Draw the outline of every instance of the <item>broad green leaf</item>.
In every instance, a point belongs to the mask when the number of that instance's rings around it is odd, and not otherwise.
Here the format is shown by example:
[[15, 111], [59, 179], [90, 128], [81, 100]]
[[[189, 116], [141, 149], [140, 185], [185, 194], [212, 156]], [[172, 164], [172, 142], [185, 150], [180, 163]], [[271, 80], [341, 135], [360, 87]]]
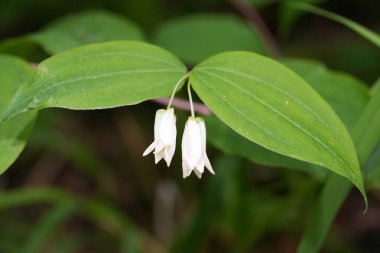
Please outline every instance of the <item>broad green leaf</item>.
[[252, 29], [249, 25], [237, 17], [229, 15], [203, 14], [197, 14], [189, 16], [178, 18], [163, 24], [157, 29], [153, 40], [154, 43], [172, 52], [188, 64], [195, 64], [217, 53], [232, 50], [244, 50], [256, 52], [262, 54], [267, 54], [262, 41], [257, 31]]
[[207, 129], [207, 140], [213, 145], [227, 154], [236, 155], [246, 158], [255, 163], [262, 165], [274, 167], [295, 169], [307, 172], [317, 178], [324, 178], [326, 171], [317, 166], [286, 156], [280, 154], [267, 149], [245, 138], [233, 130], [221, 121], [216, 116], [210, 116], [205, 118]]
[[308, 4], [292, 2], [291, 5], [293, 8], [310, 12], [319, 15], [337, 22], [349, 28], [379, 47], [380, 47], [380, 35], [355, 22], [342, 16], [336, 14], [316, 7]]
[[366, 85], [354, 77], [344, 73], [330, 70], [320, 63], [314, 61], [301, 59], [285, 59], [281, 62], [291, 69], [299, 75], [306, 81], [325, 99], [334, 110], [345, 125], [348, 130], [353, 129], [366, 105], [369, 99], [369, 93]]
[[[26, 143], [33, 126], [36, 113], [28, 113], [14, 118], [6, 122], [0, 122], [0, 174], [4, 172], [15, 160], [19, 155], [23, 149]], [[4, 55], [0, 55], [0, 81], [1, 85], [0, 100], [0, 113], [2, 114], [10, 102], [12, 97], [16, 92], [19, 86], [30, 79], [33, 73], [33, 71], [29, 64], [18, 58]]]
[[[318, 252], [321, 247], [333, 220], [350, 191], [352, 187], [348, 181], [343, 181], [335, 175], [331, 175], [325, 186], [319, 199], [318, 200], [315, 211], [311, 217], [309, 223], [296, 253], [309, 253]], [[365, 170], [371, 161], [369, 160], [372, 153], [377, 151], [376, 145], [380, 142], [380, 134], [378, 130], [380, 127], [380, 89], [377, 88], [380, 83], [379, 81], [372, 90], [373, 91], [372, 95], [356, 125], [352, 132], [353, 139], [355, 144], [360, 161]]]
[[218, 117], [234, 130], [248, 139], [266, 148], [287, 156], [319, 165], [327, 168], [349, 179], [359, 189], [366, 200], [362, 177], [353, 143], [345, 127], [331, 108], [306, 82], [290, 70], [273, 60], [253, 53], [243, 52], [228, 52], [211, 57], [194, 68], [190, 76], [190, 82], [199, 96], [213, 111]]
[[109, 12], [97, 10], [98, 11], [88, 11], [67, 16], [56, 21], [41, 31], [31, 35], [30, 38], [40, 44], [48, 53], [53, 54], [76, 47], [87, 44], [96, 43], [114, 40], [143, 40], [143, 35], [138, 26], [127, 19], [117, 14]]
[[54, 56], [42, 62], [37, 68], [37, 72], [28, 84], [21, 88], [14, 98], [10, 106], [4, 115], [5, 119], [30, 109], [41, 109], [49, 107], [57, 107], [73, 109], [93, 109], [110, 108], [119, 106], [136, 104], [146, 100], [170, 95], [176, 83], [186, 72], [186, 67], [174, 56], [161, 48], [142, 42], [124, 41], [93, 44], [70, 50]]
[[[348, 129], [352, 129], [356, 123], [369, 98], [367, 89], [364, 84], [352, 77], [343, 73], [329, 70], [320, 63], [308, 60], [300, 59], [284, 59], [281, 61], [304, 79], [315, 89], [316, 89], [335, 111], [345, 124]], [[295, 169], [305, 171], [318, 178], [323, 178], [326, 174], [326, 170], [323, 170], [321, 167], [284, 156], [264, 148], [246, 139], [231, 129], [215, 117], [211, 116], [206, 118], [208, 133], [208, 139], [210, 143], [227, 153], [241, 156], [261, 165]], [[345, 89], [345, 94], [340, 91]]]

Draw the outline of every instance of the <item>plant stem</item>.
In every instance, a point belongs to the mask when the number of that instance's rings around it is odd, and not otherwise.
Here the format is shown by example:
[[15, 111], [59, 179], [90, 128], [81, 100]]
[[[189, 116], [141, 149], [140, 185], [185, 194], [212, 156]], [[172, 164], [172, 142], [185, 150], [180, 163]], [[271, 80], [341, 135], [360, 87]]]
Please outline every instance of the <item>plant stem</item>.
[[189, 71], [188, 73], [187, 73], [180, 79], [179, 80], [176, 84], [174, 88], [168, 104], [167, 109], [169, 109], [171, 107], [173, 100], [175, 94], [178, 88], [182, 83], [184, 81], [187, 79], [190, 73]]
[[278, 46], [273, 36], [265, 22], [259, 13], [254, 6], [251, 5], [240, 0], [228, 0], [228, 2], [255, 28], [256, 28], [263, 38], [268, 49], [270, 54], [274, 57], [276, 57], [280, 56], [280, 54]]
[[195, 118], [194, 107], [191, 93], [190, 82], [188, 82], [187, 89], [188, 89], [188, 93], [190, 105], [191, 115], [194, 119]]
[[[189, 105], [189, 101], [186, 99], [177, 98], [175, 97], [172, 102], [172, 107], [178, 109], [186, 111], [190, 111]], [[194, 110], [197, 114], [206, 115], [210, 115], [213, 113], [212, 112], [205, 104], [197, 102], [193, 102]], [[169, 98], [157, 98], [155, 99], [151, 99], [151, 101], [159, 104], [167, 106], [169, 101]]]

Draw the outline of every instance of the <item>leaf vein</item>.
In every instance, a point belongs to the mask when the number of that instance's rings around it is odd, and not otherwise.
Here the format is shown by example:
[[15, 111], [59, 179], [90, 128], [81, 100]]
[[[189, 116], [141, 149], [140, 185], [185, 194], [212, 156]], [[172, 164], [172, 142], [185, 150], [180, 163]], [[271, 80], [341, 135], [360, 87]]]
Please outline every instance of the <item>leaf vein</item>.
[[342, 165], [350, 170], [351, 170], [351, 167], [343, 160], [329, 147], [325, 144], [317, 137], [308, 132], [308, 131], [290, 119], [288, 117], [269, 105], [255, 96], [251, 94], [251, 93], [237, 85], [233, 82], [227, 79], [206, 71], [202, 71], [203, 73], [208, 74], [212, 76], [233, 86], [250, 97], [263, 105], [275, 113], [283, 118], [297, 128], [313, 139], [318, 143], [326, 150], [334, 156]]

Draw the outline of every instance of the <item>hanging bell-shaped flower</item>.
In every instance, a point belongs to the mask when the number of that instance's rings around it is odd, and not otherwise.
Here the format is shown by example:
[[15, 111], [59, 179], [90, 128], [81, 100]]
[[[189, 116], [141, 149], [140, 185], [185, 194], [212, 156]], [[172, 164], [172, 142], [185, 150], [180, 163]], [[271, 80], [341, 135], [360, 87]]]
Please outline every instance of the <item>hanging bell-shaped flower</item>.
[[168, 110], [161, 109], [156, 112], [154, 127], [154, 142], [147, 148], [143, 154], [145, 156], [150, 153], [154, 150], [155, 160], [156, 165], [163, 157], [166, 162], [168, 167], [169, 167], [173, 156], [175, 151], [176, 143], [176, 133], [177, 135], [176, 126], [176, 117], [174, 113], [174, 109], [172, 108], [166, 109]]
[[215, 174], [212, 168], [209, 160], [206, 153], [206, 131], [205, 124], [203, 119], [199, 117], [189, 117], [186, 123], [183, 136], [182, 143], [182, 158], [183, 174], [183, 178], [188, 177], [192, 171], [196, 174], [198, 178], [201, 178], [205, 166], [212, 174]]

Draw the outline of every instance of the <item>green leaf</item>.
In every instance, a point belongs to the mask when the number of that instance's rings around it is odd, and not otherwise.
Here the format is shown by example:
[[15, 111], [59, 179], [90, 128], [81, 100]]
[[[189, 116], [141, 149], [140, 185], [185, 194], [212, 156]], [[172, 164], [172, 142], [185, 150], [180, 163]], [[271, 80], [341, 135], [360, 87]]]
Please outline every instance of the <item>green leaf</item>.
[[309, 220], [308, 226], [298, 247], [297, 253], [315, 253], [319, 252], [323, 242], [332, 223], [336, 214], [347, 197], [352, 187], [350, 183], [345, 179], [334, 174], [329, 176], [329, 177], [324, 186], [317, 203], [314, 209], [315, 211]]
[[[0, 122], [0, 174], [4, 172], [15, 160], [21, 152], [25, 145], [33, 126], [36, 113], [28, 113], [14, 118], [7, 122]], [[33, 71], [29, 64], [18, 58], [4, 55], [0, 55], [0, 81], [1, 85], [0, 102], [0, 113], [2, 114], [6, 108], [20, 85], [32, 77]]]
[[366, 180], [368, 187], [372, 187], [378, 189], [380, 189], [380, 142], [375, 149], [375, 151], [367, 161], [366, 166], [366, 171], [368, 171], [366, 176]]
[[54, 233], [62, 224], [68, 218], [75, 212], [77, 208], [77, 204], [73, 201], [63, 201], [59, 205], [49, 212], [43, 216], [39, 222], [35, 226], [26, 240], [25, 245], [21, 251], [27, 253], [37, 253], [43, 251], [44, 246], [51, 240]]
[[361, 164], [365, 165], [373, 151], [374, 151], [380, 140], [380, 109], [380, 89], [377, 87], [380, 86], [380, 82], [376, 83], [372, 90], [371, 98], [367, 105], [354, 129], [353, 137], [356, 145], [357, 151]]
[[212, 233], [212, 224], [216, 223], [220, 226], [219, 214], [215, 211], [223, 209], [223, 214], [226, 210], [226, 208], [221, 209], [221, 200], [225, 201], [226, 196], [223, 193], [230, 184], [234, 173], [240, 169], [241, 161], [237, 158], [225, 156], [221, 156], [216, 159], [215, 164], [218, 174], [210, 179], [203, 192], [200, 199], [199, 207], [190, 219], [194, 222], [190, 222], [177, 234], [176, 239], [171, 247], [170, 251], [173, 252], [189, 253], [201, 251], [201, 247], [207, 237], [208, 234]]
[[342, 16], [336, 14], [307, 4], [301, 3], [292, 2], [291, 5], [293, 8], [310, 12], [319, 15], [337, 22], [351, 29], [360, 35], [379, 47], [380, 47], [380, 35], [355, 22]]
[[[313, 61], [301, 59], [283, 59], [282, 62], [298, 74], [310, 84], [330, 105], [345, 124], [348, 129], [352, 129], [356, 123], [369, 98], [367, 87], [360, 81], [346, 74], [335, 71], [328, 70], [325, 66], [320, 63]], [[324, 178], [327, 172], [318, 166], [300, 161], [271, 151], [260, 146], [244, 138], [215, 117], [212, 116], [205, 119], [208, 130], [208, 141], [213, 145], [226, 153], [242, 156], [258, 164], [269, 166], [301, 170], [307, 172], [317, 178]], [[340, 90], [345, 90], [344, 94]]]
[[345, 125], [348, 130], [352, 130], [356, 124], [369, 99], [369, 93], [368, 89], [364, 83], [354, 77], [344, 73], [327, 69], [324, 65], [318, 62], [304, 59], [283, 59], [281, 62], [291, 69], [299, 75], [306, 81], [323, 97], [334, 110]]
[[8, 54], [30, 60], [31, 59], [35, 60], [41, 58], [39, 54], [43, 54], [44, 53], [35, 42], [30, 37], [24, 36], [23, 37], [19, 37], [7, 39], [0, 41], [0, 53], [7, 54]]
[[287, 68], [273, 60], [253, 53], [243, 52], [229, 52], [213, 56], [195, 67], [190, 76], [190, 82], [199, 96], [213, 111], [218, 117], [234, 130], [248, 139], [270, 150], [301, 160], [323, 166], [349, 179], [359, 189], [366, 200], [362, 177], [353, 143], [345, 127], [331, 108], [305, 81]]
[[274, 167], [295, 169], [307, 172], [317, 178], [324, 178], [326, 171], [317, 166], [306, 163], [280, 154], [267, 149], [245, 138], [233, 130], [221, 121], [216, 116], [210, 116], [205, 118], [207, 129], [207, 140], [213, 145], [225, 153], [232, 155], [237, 155], [246, 158], [255, 163], [262, 165]]
[[108, 108], [139, 103], [146, 100], [170, 95], [176, 83], [186, 72], [186, 67], [174, 56], [168, 52], [155, 46], [141, 42], [127, 41], [109, 42], [85, 46], [67, 51], [56, 55], [42, 62], [37, 68], [37, 72], [28, 84], [20, 89], [4, 115], [4, 119], [14, 116], [22, 112], [32, 109], [41, 109], [49, 107], [57, 107], [73, 109], [95, 109]]
[[[343, 181], [335, 175], [331, 175], [326, 184], [318, 201], [314, 212], [312, 216], [296, 253], [309, 253], [318, 252], [321, 247], [333, 220], [350, 191], [351, 189], [351, 184], [347, 181]], [[380, 129], [380, 110], [378, 109], [380, 106], [380, 89], [377, 88], [380, 82], [371, 90], [373, 91], [372, 95], [356, 125], [352, 132], [353, 139], [356, 147], [359, 159], [362, 165], [366, 169], [370, 161], [369, 159], [372, 153], [377, 150], [376, 146], [379, 142], [380, 136], [378, 129]]]
[[138, 26], [124, 17], [114, 13], [98, 10], [96, 11], [87, 11], [62, 18], [53, 23], [41, 31], [31, 35], [30, 37], [44, 48], [49, 54], [55, 54], [62, 51], [87, 44], [96, 43], [114, 40], [143, 40], [143, 34]]
[[179, 57], [188, 64], [195, 64], [217, 53], [232, 50], [242, 50], [253, 51], [262, 54], [267, 54], [264, 45], [257, 31], [240, 19], [231, 15], [199, 14], [178, 18], [163, 24], [157, 29], [153, 40], [154, 43], [167, 49]]

